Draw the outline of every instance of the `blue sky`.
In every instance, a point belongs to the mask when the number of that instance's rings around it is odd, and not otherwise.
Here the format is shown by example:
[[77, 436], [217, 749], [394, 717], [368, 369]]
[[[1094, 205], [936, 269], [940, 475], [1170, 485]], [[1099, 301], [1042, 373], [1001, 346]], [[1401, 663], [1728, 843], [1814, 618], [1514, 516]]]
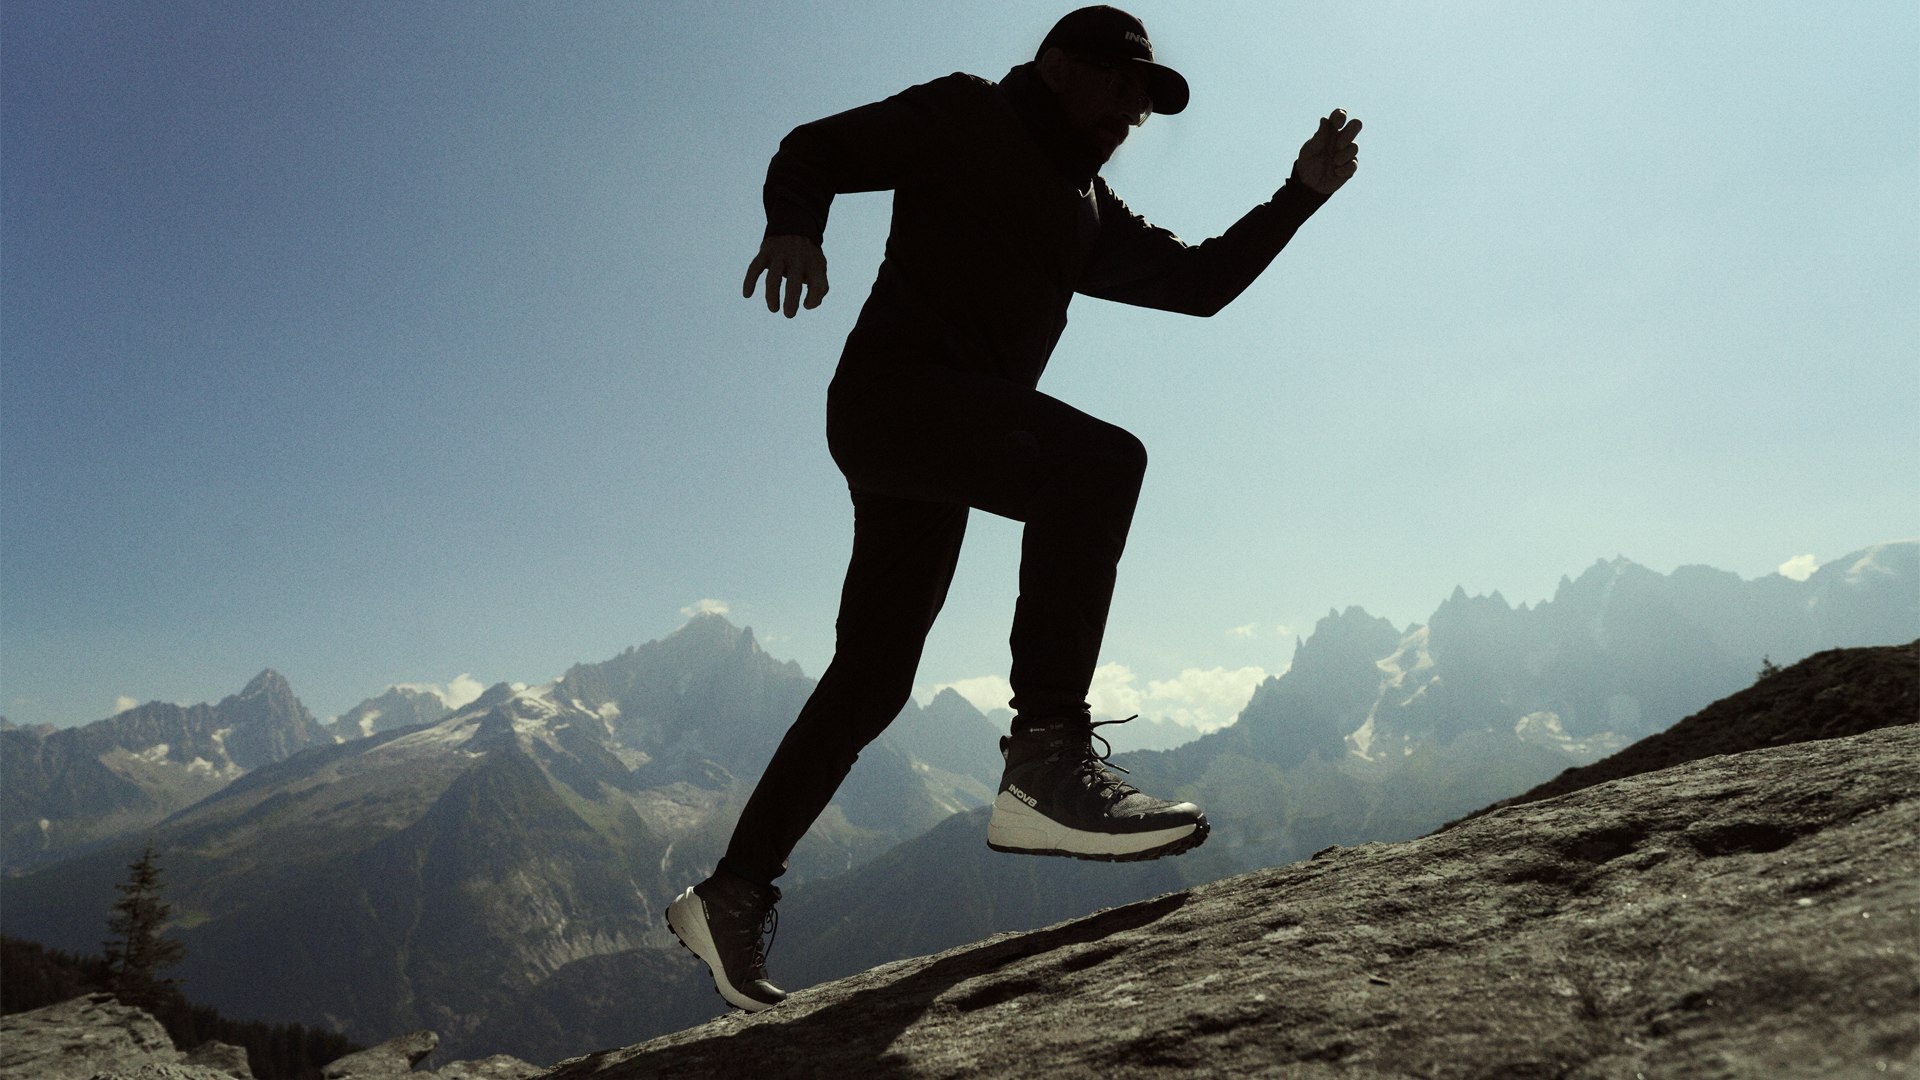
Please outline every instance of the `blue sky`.
[[[13, 722], [86, 723], [126, 700], [216, 701], [270, 665], [324, 718], [393, 683], [539, 681], [671, 631], [705, 600], [816, 675], [827, 661], [851, 515], [821, 434], [825, 384], [880, 256], [886, 196], [841, 198], [827, 237], [835, 289], [824, 307], [787, 323], [738, 295], [758, 235], [765, 160], [791, 126], [958, 69], [996, 78], [1030, 53], [1063, 6], [1007, 3], [85, 4], [12, 1], [0, 23], [0, 707]], [[1195, 241], [1219, 231], [1277, 186], [1319, 116], [1338, 105], [1365, 121], [1360, 172], [1245, 297], [1210, 321], [1080, 300], [1042, 388], [1141, 435], [1153, 457], [1108, 636], [1102, 702], [1217, 724], [1329, 608], [1357, 605], [1401, 623], [1422, 621], [1456, 585], [1531, 603], [1596, 559], [1624, 555], [1661, 571], [1701, 562], [1751, 576], [1920, 532], [1915, 424], [1920, 398], [1920, 9], [1910, 3], [1322, 4], [1133, 4], [1194, 91], [1192, 107], [1139, 129], [1106, 173], [1135, 209]], [[922, 667], [923, 687], [1004, 675], [1018, 528], [977, 514], [958, 582]]]

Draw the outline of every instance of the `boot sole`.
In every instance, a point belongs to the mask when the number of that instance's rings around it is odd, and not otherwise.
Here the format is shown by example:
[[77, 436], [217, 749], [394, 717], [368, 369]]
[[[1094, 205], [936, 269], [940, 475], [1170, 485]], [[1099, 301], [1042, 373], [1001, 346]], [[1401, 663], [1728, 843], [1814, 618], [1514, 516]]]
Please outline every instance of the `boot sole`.
[[704, 902], [689, 888], [666, 908], [666, 918], [669, 928], [680, 944], [708, 967], [718, 993], [728, 1004], [750, 1013], [766, 1010], [779, 1004], [760, 1001], [743, 994], [731, 985], [707, 925]]
[[1145, 861], [1184, 853], [1203, 844], [1211, 828], [1203, 814], [1190, 823], [1164, 829], [1129, 833], [1109, 833], [1082, 831], [1057, 822], [1005, 791], [996, 800], [987, 830], [987, 844], [993, 850], [1008, 853], [1077, 858], [1087, 860], [1117, 862]]

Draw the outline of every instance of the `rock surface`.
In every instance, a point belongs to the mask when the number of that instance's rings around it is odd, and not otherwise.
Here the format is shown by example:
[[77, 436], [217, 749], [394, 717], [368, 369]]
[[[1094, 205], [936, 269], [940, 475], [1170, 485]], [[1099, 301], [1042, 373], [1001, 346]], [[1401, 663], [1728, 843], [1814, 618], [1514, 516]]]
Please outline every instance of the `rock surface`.
[[[108, 1070], [94, 1074], [89, 1080], [233, 1080], [235, 1075], [216, 1067], [191, 1063], [167, 1064], [150, 1062], [132, 1068]], [[237, 1075], [251, 1077], [251, 1071]]]
[[[118, 1003], [110, 994], [92, 994], [42, 1008], [0, 1017], [0, 1076], [55, 1080], [89, 1080], [99, 1074], [122, 1075], [152, 1063], [198, 1070], [202, 1066], [179, 1066], [184, 1059], [161, 1024], [145, 1011]], [[230, 1080], [225, 1074], [206, 1070], [204, 1075]], [[183, 1072], [177, 1075], [199, 1080], [201, 1073]]]
[[[251, 1080], [245, 1049], [211, 1041], [185, 1053], [177, 1049], [160, 1023], [144, 1010], [119, 1004], [110, 994], [92, 994], [41, 1009], [0, 1017], [0, 1077], [22, 1080]], [[525, 1080], [546, 1070], [507, 1055], [451, 1063], [430, 1071], [412, 1071], [440, 1045], [437, 1034], [423, 1029], [337, 1060], [321, 1071], [328, 1080]]]
[[527, 1080], [547, 1071], [546, 1067], [534, 1065], [509, 1055], [495, 1055], [487, 1058], [454, 1063], [435, 1070], [429, 1075], [435, 1080]]
[[209, 1041], [186, 1052], [183, 1064], [203, 1067], [238, 1078], [249, 1078], [253, 1076], [247, 1050], [243, 1047], [213, 1041]]
[[857, 1074], [867, 1077], [1250, 1075], [1424, 1077], [1829, 1077], [1920, 1075], [1920, 727], [1908, 726], [1705, 759], [1482, 815], [1420, 840], [1328, 850], [1308, 861], [1224, 880], [1059, 925], [892, 964], [795, 994], [784, 1006], [755, 1016], [729, 1016], [658, 1040], [561, 1063], [548, 1080]]
[[400, 1036], [363, 1051], [341, 1057], [321, 1070], [325, 1080], [508, 1080], [523, 1080], [541, 1073], [544, 1069], [508, 1055], [498, 1055], [476, 1060], [454, 1062], [432, 1070], [415, 1071], [415, 1067], [439, 1048], [440, 1038], [434, 1031], [422, 1029]]
[[343, 1056], [323, 1068], [322, 1073], [325, 1080], [381, 1080], [408, 1075], [416, 1064], [432, 1053], [439, 1046], [439, 1037], [432, 1030], [418, 1030], [394, 1038], [365, 1050]]

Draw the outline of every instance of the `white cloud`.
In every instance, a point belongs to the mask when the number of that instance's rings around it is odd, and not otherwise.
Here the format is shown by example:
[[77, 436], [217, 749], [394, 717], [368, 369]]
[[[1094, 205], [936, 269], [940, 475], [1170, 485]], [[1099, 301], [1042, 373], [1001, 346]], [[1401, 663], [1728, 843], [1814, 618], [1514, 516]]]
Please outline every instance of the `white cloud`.
[[1231, 723], [1250, 698], [1255, 688], [1268, 677], [1267, 670], [1256, 665], [1237, 668], [1185, 669], [1173, 679], [1150, 681], [1147, 694], [1148, 709], [1157, 719], [1193, 729], [1204, 734], [1226, 726]]
[[[1185, 669], [1171, 679], [1148, 681], [1143, 689], [1136, 673], [1126, 665], [1111, 661], [1096, 668], [1087, 697], [1095, 718], [1117, 720], [1138, 714], [1143, 722], [1178, 726], [1200, 735], [1230, 725], [1250, 698], [1255, 688], [1270, 675], [1263, 667]], [[1006, 679], [998, 676], [984, 676], [934, 685], [932, 695], [951, 687], [983, 712], [1005, 708], [1013, 690]]]
[[468, 673], [462, 673], [450, 682], [441, 695], [449, 708], [458, 709], [470, 703], [480, 697], [486, 689], [486, 685]]
[[680, 609], [682, 615], [688, 618], [692, 618], [701, 615], [719, 615], [723, 616], [729, 613], [730, 607], [725, 601], [709, 598], [702, 598], [693, 604]]
[[1142, 695], [1135, 685], [1135, 674], [1124, 665], [1109, 662], [1096, 668], [1088, 696], [1088, 701], [1096, 717], [1119, 719], [1141, 712]]
[[109, 716], [114, 716], [137, 707], [140, 703], [137, 699], [124, 695], [116, 697]]
[[1136, 674], [1124, 665], [1109, 662], [1096, 669], [1088, 700], [1098, 718], [1120, 719], [1137, 713], [1150, 722], [1174, 724], [1204, 734], [1229, 725], [1251, 697], [1253, 690], [1269, 676], [1265, 669], [1257, 666], [1237, 668], [1185, 669], [1171, 679], [1149, 680], [1144, 691], [1139, 687]]
[[928, 699], [945, 689], [953, 689], [977, 709], [984, 713], [1007, 709], [1012, 693], [1012, 688], [1006, 678], [999, 676], [980, 676], [936, 685]]
[[1797, 581], [1805, 581], [1818, 569], [1819, 564], [1815, 556], [1808, 554], [1793, 557], [1780, 565], [1778, 571], [1781, 576]]
[[436, 684], [415, 683], [409, 684], [395, 684], [393, 689], [436, 695], [449, 709], [458, 709], [477, 699], [486, 690], [486, 685], [468, 673], [462, 673], [444, 687]]
[[1249, 623], [1231, 628], [1227, 632], [1227, 636], [1244, 639], [1251, 639], [1256, 635], [1258, 623]]

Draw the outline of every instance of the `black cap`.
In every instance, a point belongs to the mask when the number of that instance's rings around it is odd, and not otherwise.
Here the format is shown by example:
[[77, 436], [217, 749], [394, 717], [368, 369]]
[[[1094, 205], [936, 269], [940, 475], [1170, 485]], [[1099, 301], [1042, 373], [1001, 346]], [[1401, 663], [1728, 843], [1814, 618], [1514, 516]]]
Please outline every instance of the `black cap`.
[[1189, 102], [1189, 88], [1186, 79], [1171, 68], [1153, 62], [1153, 48], [1142, 23], [1132, 15], [1111, 6], [1099, 5], [1077, 9], [1060, 19], [1042, 42], [1034, 57], [1038, 61], [1051, 47], [1094, 58], [1138, 64], [1145, 81], [1154, 112], [1169, 115], [1181, 112]]

